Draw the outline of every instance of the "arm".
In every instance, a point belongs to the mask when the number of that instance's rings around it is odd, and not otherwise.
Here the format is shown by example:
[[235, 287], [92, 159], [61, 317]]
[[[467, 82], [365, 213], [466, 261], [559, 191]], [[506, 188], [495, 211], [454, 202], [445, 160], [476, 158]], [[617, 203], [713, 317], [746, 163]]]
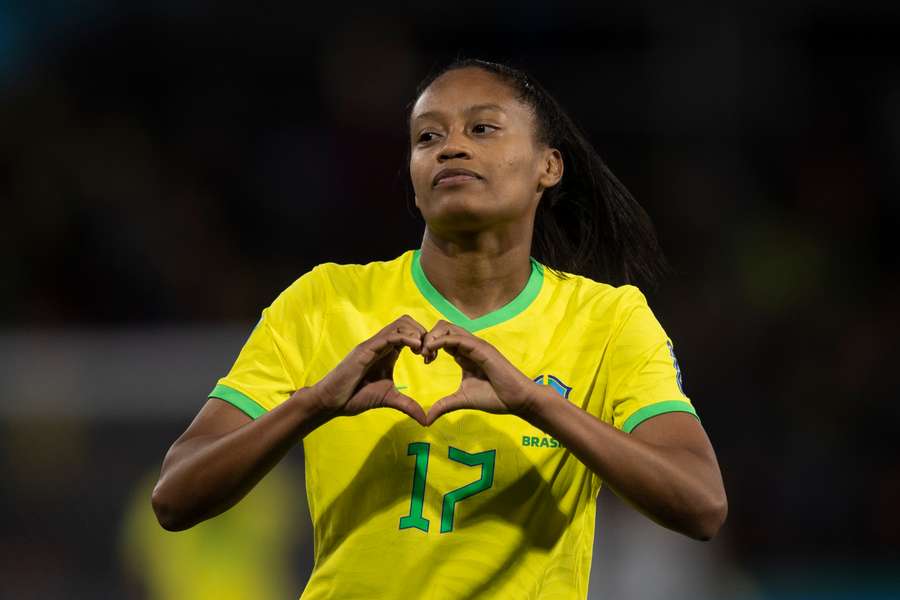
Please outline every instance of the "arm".
[[576, 405], [551, 396], [555, 392], [543, 388], [534, 391], [540, 394], [530, 405], [532, 410], [520, 416], [535, 426], [556, 438], [619, 494], [646, 515], [664, 526], [696, 539], [709, 540], [718, 532], [727, 515], [727, 500], [718, 463], [708, 437], [696, 418], [687, 413], [667, 413], [649, 419], [627, 434], [601, 421]]
[[161, 526], [170, 531], [183, 530], [223, 512], [238, 502], [270, 471], [299, 440], [329, 419], [312, 396], [309, 388], [301, 388], [289, 399], [255, 421], [227, 402], [211, 397], [184, 433], [171, 446], [163, 462], [160, 478], [152, 493], [152, 504]]
[[274, 467], [297, 441], [336, 416], [352, 416], [371, 409], [385, 407], [402, 411], [420, 423], [425, 424], [425, 414], [415, 401], [397, 390], [393, 381], [393, 368], [403, 346], [417, 352], [425, 329], [410, 317], [404, 315], [352, 350], [339, 364], [314, 386], [299, 389], [288, 399], [254, 420], [227, 402], [211, 397], [183, 435], [176, 440], [165, 457], [159, 480], [152, 493], [152, 504], [160, 524], [167, 530], [183, 530], [223, 512], [238, 502]]
[[717, 461], [709, 440], [696, 418], [686, 413], [660, 414], [641, 423], [629, 435], [607, 424], [569, 401], [562, 402], [556, 392], [533, 381], [518, 370], [494, 347], [464, 330], [445, 321], [439, 321], [425, 337], [422, 353], [426, 361], [433, 360], [438, 349], [443, 349], [453, 356], [462, 369], [462, 379], [458, 391], [437, 401], [428, 412], [427, 423], [431, 424], [443, 414], [460, 409], [474, 409], [501, 414], [515, 414], [557, 439], [599, 477], [608, 482], [617, 493], [660, 524], [694, 538], [707, 541], [716, 534], [724, 521], [727, 511], [727, 501]]

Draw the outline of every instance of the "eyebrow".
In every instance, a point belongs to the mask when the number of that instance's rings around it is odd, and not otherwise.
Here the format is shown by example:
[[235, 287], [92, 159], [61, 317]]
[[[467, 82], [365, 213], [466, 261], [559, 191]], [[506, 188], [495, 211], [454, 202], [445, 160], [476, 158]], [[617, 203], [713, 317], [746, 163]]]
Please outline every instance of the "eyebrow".
[[[471, 105], [463, 109], [463, 113], [468, 114], [482, 110], [497, 110], [501, 112], [505, 112], [503, 108], [497, 104], [487, 103]], [[434, 110], [425, 112], [413, 117], [413, 121], [425, 118], [434, 118], [444, 113]]]

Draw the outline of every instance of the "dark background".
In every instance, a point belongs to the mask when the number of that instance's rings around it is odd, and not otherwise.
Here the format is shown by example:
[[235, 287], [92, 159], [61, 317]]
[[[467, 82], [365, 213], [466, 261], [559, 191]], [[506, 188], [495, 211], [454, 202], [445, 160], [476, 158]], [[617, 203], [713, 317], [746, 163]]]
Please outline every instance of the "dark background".
[[[420, 243], [423, 225], [405, 196], [405, 109], [420, 78], [457, 55], [507, 61], [525, 68], [554, 94], [654, 219], [675, 273], [648, 296], [676, 347], [686, 387], [718, 452], [730, 501], [730, 516], [718, 541], [705, 545], [679, 540], [673, 554], [665, 554], [670, 533], [654, 530], [644, 542], [603, 530], [634, 518], [614, 498], [602, 496], [591, 597], [624, 585], [625, 597], [653, 598], [602, 557], [625, 556], [625, 543], [639, 544], [629, 568], [690, 555], [716, 573], [691, 592], [693, 598], [900, 597], [900, 407], [895, 363], [900, 332], [896, 235], [900, 216], [900, 2], [555, 3], [532, 1], [463, 4], [426, 2], [389, 8], [336, 3], [314, 6], [192, 2], [120, 3], [97, 1], [0, 4], [0, 365], [3, 482], [0, 498], [0, 593], [14, 597], [159, 597], [149, 565], [167, 560], [145, 537], [124, 534], [129, 516], [150, 509], [138, 481], [157, 472], [166, 449], [197, 411], [217, 378], [226, 372], [260, 311], [286, 286], [316, 263], [387, 260]], [[287, 597], [298, 596], [310, 567], [311, 544], [306, 523], [285, 548]], [[299, 449], [278, 470], [302, 481], [291, 489], [298, 520], [307, 519]], [[666, 598], [688, 593], [675, 581]]]

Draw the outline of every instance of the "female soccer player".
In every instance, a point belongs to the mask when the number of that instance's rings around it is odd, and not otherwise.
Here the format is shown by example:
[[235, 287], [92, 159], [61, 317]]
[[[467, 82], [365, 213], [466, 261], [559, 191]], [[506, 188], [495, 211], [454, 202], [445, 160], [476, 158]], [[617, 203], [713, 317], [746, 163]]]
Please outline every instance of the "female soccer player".
[[357, 265], [321, 264], [302, 276], [267, 307], [227, 376], [219, 380], [205, 406], [168, 452], [151, 500], [162, 527], [178, 531], [223, 512], [240, 500], [300, 439], [304, 446], [308, 503], [314, 528], [314, 567], [302, 599], [586, 598], [597, 496], [602, 480], [651, 519], [694, 538], [708, 540], [718, 531], [726, 515], [726, 495], [713, 449], [684, 390], [670, 341], [632, 281], [656, 275], [662, 260], [649, 219], [553, 99], [536, 81], [504, 65], [472, 60], [455, 63], [423, 83], [411, 108], [409, 167], [416, 205], [427, 223], [421, 247], [388, 261]]

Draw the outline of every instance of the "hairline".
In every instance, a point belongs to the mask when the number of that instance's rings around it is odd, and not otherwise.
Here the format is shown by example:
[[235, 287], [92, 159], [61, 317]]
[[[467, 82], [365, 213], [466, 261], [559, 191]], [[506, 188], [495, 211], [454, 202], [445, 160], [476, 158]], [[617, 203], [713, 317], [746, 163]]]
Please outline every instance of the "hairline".
[[[539, 134], [542, 127], [539, 119], [537, 106], [527, 99], [527, 95], [516, 83], [515, 79], [501, 72], [496, 72], [483, 65], [471, 64], [448, 68], [435, 77], [417, 94], [408, 107], [407, 126], [408, 134], [412, 134], [413, 112], [416, 104], [430, 87], [441, 78], [451, 72], [469, 69], [476, 69], [484, 72], [496, 78], [513, 92], [513, 99], [525, 107], [532, 117], [532, 133], [531, 138], [537, 147], [554, 147], [549, 143], [541, 140]], [[415, 118], [421, 118], [421, 114]]]

